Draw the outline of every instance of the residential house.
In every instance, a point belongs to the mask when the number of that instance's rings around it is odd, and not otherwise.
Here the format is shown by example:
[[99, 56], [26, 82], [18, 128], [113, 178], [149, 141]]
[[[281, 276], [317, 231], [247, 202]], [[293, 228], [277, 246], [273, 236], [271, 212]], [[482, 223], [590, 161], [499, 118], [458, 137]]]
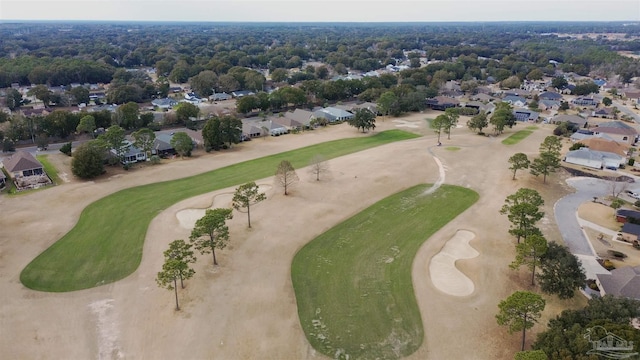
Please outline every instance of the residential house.
[[626, 223], [631, 219], [636, 223], [640, 222], [640, 211], [631, 210], [627, 209], [618, 209], [616, 212], [616, 221], [620, 223]]
[[274, 122], [283, 126], [289, 131], [301, 131], [306, 127], [302, 123], [287, 117], [281, 116], [283, 117], [274, 117], [273, 120]]
[[456, 99], [450, 97], [442, 96], [437, 96], [433, 98], [429, 98], [425, 100], [426, 105], [432, 109], [437, 110], [443, 111], [447, 109], [459, 106], [460, 102]]
[[196, 93], [191, 92], [189, 93], [187, 93], [184, 95], [185, 101], [195, 105], [199, 104], [204, 101], [195, 94]]
[[565, 162], [578, 165], [596, 169], [608, 168], [613, 170], [618, 169], [620, 165], [624, 163], [625, 157], [613, 153], [593, 150], [584, 147], [577, 150], [569, 151], [566, 155]]
[[549, 110], [559, 110], [561, 103], [560, 101], [552, 100], [540, 100], [538, 103], [538, 108], [539, 108], [544, 111]]
[[632, 127], [620, 121], [612, 121], [605, 123], [599, 124], [594, 130], [595, 134], [606, 134], [612, 138], [616, 141], [622, 142], [631, 145], [635, 143], [639, 132]]
[[6, 176], [2, 170], [0, 170], [0, 189], [3, 189], [6, 185]]
[[[121, 149], [122, 153], [122, 157], [119, 161], [124, 165], [135, 163], [139, 161], [145, 161], [147, 157], [144, 151], [134, 146], [132, 142], [128, 140], [125, 140], [125, 143]], [[119, 152], [115, 149], [110, 149], [110, 155], [113, 157], [117, 157]]]
[[640, 266], [630, 267], [631, 266], [626, 266], [612, 270], [611, 270], [609, 274], [596, 274], [596, 282], [600, 291], [600, 296], [609, 295], [620, 297], [624, 297], [634, 299], [640, 299]]
[[224, 92], [220, 93], [215, 93], [209, 96], [209, 100], [212, 101], [223, 101], [232, 99], [232, 96]]
[[43, 108], [30, 108], [32, 109], [27, 108], [23, 109], [21, 107], [20, 112], [21, 112], [23, 116], [27, 117], [38, 116], [46, 116], [50, 114], [50, 110]]
[[554, 92], [550, 92], [546, 91], [541, 93], [538, 95], [539, 100], [548, 100], [559, 101], [563, 99], [563, 97], [561, 94]]
[[552, 118], [552, 123], [557, 124], [559, 124], [565, 122], [569, 123], [579, 128], [586, 128], [588, 124], [588, 120], [582, 117], [575, 115], [567, 115], [563, 114], [561, 115], [557, 115]]
[[488, 102], [492, 102], [495, 98], [487, 94], [483, 93], [480, 93], [470, 96], [470, 100], [474, 101], [478, 101], [487, 103]]
[[614, 115], [613, 108], [599, 108], [592, 112], [592, 116], [597, 117], [610, 119], [614, 118]]
[[290, 133], [289, 132], [289, 131], [286, 127], [271, 120], [266, 120], [268, 121], [262, 121], [257, 123], [256, 125], [257, 127], [266, 129], [271, 136], [278, 136], [286, 134]]
[[625, 90], [621, 93], [623, 93], [623, 96], [633, 103], [638, 104], [640, 104], [640, 91], [638, 90]]
[[523, 89], [511, 89], [504, 92], [505, 96], [516, 96], [520, 97], [527, 98], [531, 96], [531, 92]]
[[318, 118], [323, 118], [327, 119], [329, 123], [344, 121], [351, 120], [354, 116], [354, 114], [344, 110], [338, 108], [332, 107], [325, 107], [327, 108], [322, 108], [313, 112], [314, 116]]
[[502, 100], [502, 102], [505, 102], [510, 104], [515, 107], [524, 107], [526, 104], [526, 99], [520, 96], [512, 95], [506, 95]]
[[161, 109], [170, 109], [179, 103], [175, 100], [170, 98], [162, 98], [160, 99], [154, 99], [151, 103], [152, 105]]
[[237, 91], [233, 91], [231, 94], [233, 97], [238, 99], [243, 97], [251, 95], [255, 95], [256, 94], [252, 91], [248, 90], [239, 90]]
[[593, 98], [591, 97], [578, 97], [571, 101], [571, 103], [577, 106], [589, 107], [592, 106], [597, 106], [599, 102]]
[[532, 110], [524, 109], [514, 109], [513, 112], [514, 116], [515, 116], [517, 121], [530, 122], [535, 122], [537, 121], [539, 117], [539, 113]]
[[44, 170], [42, 165], [31, 153], [24, 151], [18, 151], [10, 157], [4, 160], [4, 167], [7, 171], [9, 175], [13, 180], [18, 190], [21, 190], [40, 187], [46, 185], [51, 184], [51, 181]]
[[636, 243], [639, 241], [640, 233], [640, 225], [629, 222], [625, 222], [622, 227], [620, 231], [619, 238], [624, 241], [631, 243]]
[[492, 103], [488, 103], [486, 104], [482, 102], [478, 101], [471, 101], [464, 103], [460, 104], [464, 107], [477, 109], [479, 113], [483, 111], [488, 114], [492, 113], [495, 109], [495, 105]]
[[602, 151], [616, 154], [623, 157], [626, 157], [630, 146], [626, 144], [610, 140], [595, 137], [591, 137], [591, 138], [580, 141], [582, 144], [586, 145], [589, 149], [597, 151]]
[[310, 127], [311, 125], [311, 121], [315, 118], [314, 113], [311, 112], [303, 109], [296, 109], [292, 112], [286, 112], [284, 115], [285, 117], [300, 123], [305, 127]]
[[98, 105], [91, 107], [88, 108], [88, 111], [91, 112], [98, 112], [106, 110], [107, 111], [114, 113], [117, 109], [117, 105], [112, 105], [114, 104], [108, 105], [110, 104], [106, 104], [102, 105]]
[[366, 109], [377, 115], [379, 115], [377, 104], [370, 102], [363, 102], [365, 103], [357, 104], [354, 106], [354, 110], [361, 109]]
[[153, 143], [151, 153], [158, 156], [163, 157], [176, 154], [175, 150], [171, 144], [171, 140], [173, 136], [171, 134], [163, 133], [157, 133]]
[[264, 136], [266, 136], [268, 132], [268, 129], [265, 129], [260, 126], [255, 122], [244, 122], [243, 120], [243, 125], [242, 134], [246, 137], [250, 138], [254, 138]]
[[615, 141], [613, 138], [605, 134], [597, 134], [597, 135], [592, 131], [584, 129], [579, 129], [577, 132], [573, 133], [570, 137], [570, 139], [573, 143], [578, 142], [582, 142], [585, 140], [593, 138], [597, 138], [606, 140], [611, 141]]

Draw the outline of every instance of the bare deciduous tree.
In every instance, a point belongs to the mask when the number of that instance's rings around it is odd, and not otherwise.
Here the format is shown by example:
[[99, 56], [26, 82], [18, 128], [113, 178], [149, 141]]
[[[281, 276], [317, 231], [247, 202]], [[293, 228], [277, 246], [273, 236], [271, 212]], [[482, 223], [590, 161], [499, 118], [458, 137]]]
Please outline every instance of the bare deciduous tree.
[[328, 164], [325, 159], [322, 155], [316, 155], [311, 159], [310, 164], [310, 170], [309, 170], [311, 174], [315, 175], [317, 181], [321, 180], [320, 179], [321, 174], [327, 172], [329, 168]]
[[295, 183], [299, 180], [294, 168], [290, 162], [286, 160], [282, 160], [279, 164], [275, 175], [276, 181], [280, 186], [284, 188], [284, 195], [288, 195], [288, 189]]
[[621, 193], [628, 189], [629, 185], [628, 181], [620, 180], [619, 178], [611, 176], [612, 177], [608, 177], [609, 183], [609, 189], [611, 193], [614, 198], [618, 198]]

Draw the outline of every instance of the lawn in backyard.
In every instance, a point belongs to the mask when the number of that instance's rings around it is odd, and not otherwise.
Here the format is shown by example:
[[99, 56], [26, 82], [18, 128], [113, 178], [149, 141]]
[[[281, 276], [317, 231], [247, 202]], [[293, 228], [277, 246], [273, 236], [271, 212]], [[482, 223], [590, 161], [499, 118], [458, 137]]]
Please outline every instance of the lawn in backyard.
[[533, 129], [531, 129], [531, 127], [526, 128], [528, 129], [521, 130], [511, 135], [502, 141], [502, 144], [507, 145], [513, 145], [519, 143], [519, 142], [533, 133]]
[[413, 290], [411, 272], [412, 264], [417, 251], [422, 244], [439, 229], [477, 201], [479, 195], [472, 190], [458, 186], [444, 185], [431, 194], [424, 195], [428, 185], [419, 185], [393, 195], [382, 200], [338, 225], [311, 241], [295, 255], [292, 265], [292, 278], [297, 302], [300, 321], [308, 340], [315, 349], [332, 358], [351, 359], [395, 359], [409, 355], [419, 348], [424, 336], [420, 313]]
[[43, 168], [46, 173], [55, 185], [56, 184], [61, 184], [61, 180], [58, 175], [56, 168], [51, 163], [48, 158], [48, 155], [37, 155], [36, 158], [43, 166]]
[[418, 135], [398, 130], [390, 130], [373, 135], [332, 141], [236, 164], [187, 178], [150, 184], [122, 190], [96, 201], [84, 209], [75, 227], [59, 240], [33, 260], [21, 273], [20, 280], [26, 287], [37, 290], [57, 292], [71, 291], [89, 288], [113, 282], [123, 278], [135, 271], [140, 264], [144, 240], [150, 221], [162, 211], [175, 203], [194, 196], [271, 176], [275, 173], [278, 162], [288, 160], [297, 168], [307, 166], [314, 155], [321, 155], [329, 159], [392, 142], [414, 138]]

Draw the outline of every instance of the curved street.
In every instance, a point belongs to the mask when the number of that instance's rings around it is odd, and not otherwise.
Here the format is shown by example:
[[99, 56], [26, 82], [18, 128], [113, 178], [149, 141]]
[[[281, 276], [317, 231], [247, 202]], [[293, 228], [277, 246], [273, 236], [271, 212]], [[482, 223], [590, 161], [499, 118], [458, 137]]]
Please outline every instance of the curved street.
[[583, 230], [578, 221], [577, 211], [579, 206], [584, 202], [592, 200], [595, 197], [600, 197], [608, 194], [608, 185], [606, 181], [601, 179], [582, 177], [572, 178], [567, 180], [567, 184], [576, 189], [576, 192], [566, 196], [557, 201], [554, 207], [555, 218], [562, 236], [566, 245], [573, 254], [580, 259], [585, 270], [587, 278], [594, 279], [597, 273], [610, 273], [600, 265], [596, 260], [596, 255]]

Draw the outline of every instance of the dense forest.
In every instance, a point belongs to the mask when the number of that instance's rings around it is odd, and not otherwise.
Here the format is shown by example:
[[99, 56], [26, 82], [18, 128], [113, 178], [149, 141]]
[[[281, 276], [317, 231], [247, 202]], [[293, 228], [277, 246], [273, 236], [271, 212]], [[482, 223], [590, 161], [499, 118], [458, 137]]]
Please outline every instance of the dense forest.
[[[106, 97], [91, 101], [97, 105], [104, 102], [120, 105], [117, 111], [98, 111], [93, 115], [96, 127], [107, 127], [114, 122], [130, 131], [149, 124], [154, 115], [141, 112], [136, 105], [169, 95], [171, 83], [188, 83], [191, 90], [203, 98], [217, 92], [251, 90], [256, 94], [237, 100], [237, 113], [275, 113], [294, 107], [312, 107], [338, 101], [357, 100], [388, 104], [383, 113], [392, 115], [425, 109], [425, 99], [438, 95], [449, 80], [456, 80], [463, 92], [468, 93], [489, 82], [499, 82], [504, 88], [517, 88], [525, 80], [537, 80], [563, 72], [614, 80], [627, 84], [640, 75], [639, 60], [619, 55], [618, 51], [640, 52], [640, 24], [606, 23], [379, 23], [372, 24], [320, 23], [104, 23], [78, 22], [56, 23], [0, 23], [0, 86], [3, 104], [12, 112], [36, 99], [49, 109], [46, 114], [27, 115], [0, 113], [0, 139], [21, 140], [54, 137], [65, 139], [76, 131], [85, 110], [75, 115], [64, 108], [82, 103], [90, 104], [90, 88], [81, 84], [106, 84], [98, 89]], [[364, 77], [339, 77], [346, 74], [363, 73], [400, 64], [405, 67]], [[165, 123], [186, 125], [183, 121], [192, 115], [165, 117]], [[578, 90], [596, 85], [589, 83], [576, 86], [576, 95], [589, 94]], [[16, 85], [31, 86], [26, 94], [10, 87]], [[153, 69], [158, 77], [152, 81], [148, 71], [135, 71], [141, 68]], [[571, 35], [588, 33], [597, 34], [580, 40]], [[133, 116], [123, 116], [130, 109]]]
[[640, 34], [640, 25], [616, 23], [475, 23], [331, 24], [298, 23], [292, 24], [236, 23], [44, 23], [0, 24], [0, 55], [0, 87], [8, 87], [11, 83], [30, 84], [66, 85], [73, 83], [110, 82], [117, 68], [153, 67], [174, 82], [183, 82], [205, 70], [213, 71], [217, 76], [225, 75], [235, 66], [257, 69], [297, 68], [305, 61], [313, 60], [333, 66], [339, 74], [350, 70], [371, 71], [404, 58], [403, 50], [420, 50], [427, 59], [444, 60], [466, 56], [465, 71], [475, 66], [468, 59], [492, 59], [495, 70], [504, 76], [517, 75], [523, 78], [535, 67], [545, 69], [550, 59], [561, 62], [566, 70], [585, 75], [594, 70], [618, 74], [630, 78], [637, 75], [638, 64], [617, 55], [614, 50], [640, 51], [640, 41], [614, 40], [604, 37], [588, 40], [580, 40], [559, 36], [551, 33], [625, 33], [629, 39]]

